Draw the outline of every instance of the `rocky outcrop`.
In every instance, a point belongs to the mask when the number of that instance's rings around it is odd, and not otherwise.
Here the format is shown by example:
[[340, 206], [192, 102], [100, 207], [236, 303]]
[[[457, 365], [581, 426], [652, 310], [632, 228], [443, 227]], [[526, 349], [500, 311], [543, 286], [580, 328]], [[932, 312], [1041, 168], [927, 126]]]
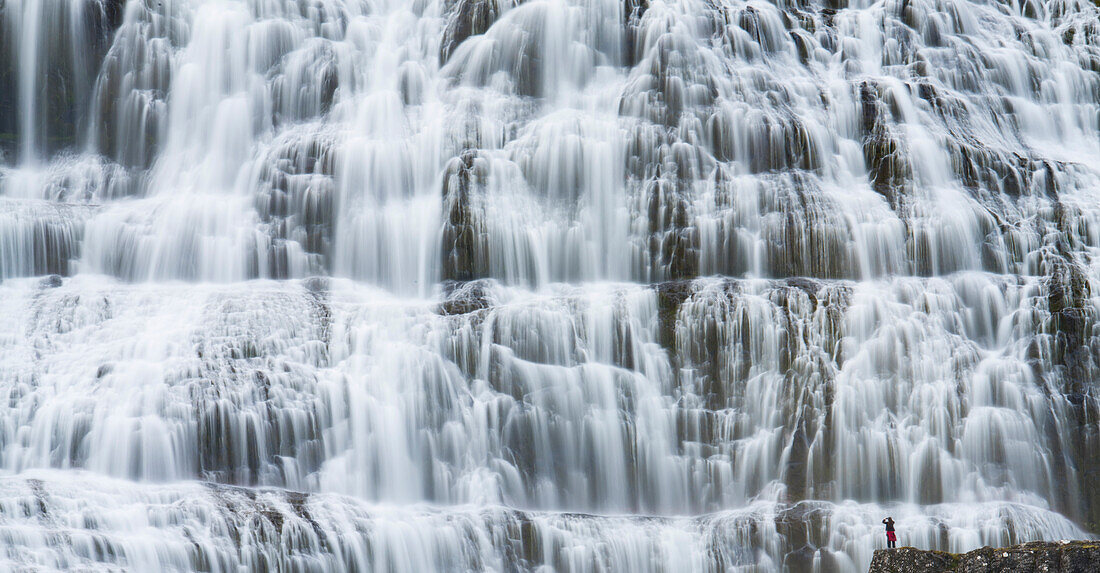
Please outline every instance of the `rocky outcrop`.
[[1003, 548], [984, 547], [965, 554], [955, 554], [937, 551], [928, 551], [908, 547], [892, 550], [879, 550], [875, 553], [868, 573], [930, 573], [947, 572], [972, 573], [1017, 573], [1038, 572], [1061, 573], [1094, 573], [1100, 571], [1100, 543], [1089, 541], [1034, 542]]

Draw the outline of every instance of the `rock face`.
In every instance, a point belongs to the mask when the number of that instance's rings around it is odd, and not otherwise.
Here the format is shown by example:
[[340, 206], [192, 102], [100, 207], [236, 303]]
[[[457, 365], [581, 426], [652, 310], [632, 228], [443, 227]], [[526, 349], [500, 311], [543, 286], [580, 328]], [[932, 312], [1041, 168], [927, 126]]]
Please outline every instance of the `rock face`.
[[1015, 573], [1038, 572], [1061, 573], [1089, 573], [1100, 572], [1100, 543], [1087, 541], [1067, 542], [1035, 542], [1003, 548], [984, 547], [964, 554], [956, 554], [937, 551], [928, 551], [907, 547], [894, 550], [879, 550], [875, 553], [868, 573], [933, 573], [944, 572], [975, 573]]

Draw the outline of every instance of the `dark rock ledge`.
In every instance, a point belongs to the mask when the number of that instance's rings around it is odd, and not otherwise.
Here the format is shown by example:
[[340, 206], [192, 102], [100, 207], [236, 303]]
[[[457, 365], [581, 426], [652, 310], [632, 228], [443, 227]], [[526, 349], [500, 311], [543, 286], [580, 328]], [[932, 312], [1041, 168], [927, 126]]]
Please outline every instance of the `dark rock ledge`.
[[1034, 542], [1002, 548], [985, 547], [963, 554], [955, 554], [938, 551], [930, 551], [907, 547], [891, 550], [879, 550], [875, 552], [870, 568], [869, 573], [932, 573], [945, 572], [968, 573], [1024, 573], [1033, 572], [1056, 573], [1100, 573], [1100, 541], [1059, 541], [1055, 542]]

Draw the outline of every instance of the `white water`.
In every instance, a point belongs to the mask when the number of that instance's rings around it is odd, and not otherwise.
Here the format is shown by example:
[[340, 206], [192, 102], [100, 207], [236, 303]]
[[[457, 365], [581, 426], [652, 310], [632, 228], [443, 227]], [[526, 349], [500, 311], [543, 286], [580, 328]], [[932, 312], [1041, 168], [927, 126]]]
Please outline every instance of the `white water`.
[[1090, 537], [1100, 525], [1100, 177], [1100, 9], [1084, 0], [1011, 3], [941, 0], [854, 3], [564, 0], [16, 0], [0, 13], [0, 363], [0, 569], [258, 570], [861, 571], [884, 543], [879, 520], [892, 514], [904, 544], [955, 551], [1034, 540]]

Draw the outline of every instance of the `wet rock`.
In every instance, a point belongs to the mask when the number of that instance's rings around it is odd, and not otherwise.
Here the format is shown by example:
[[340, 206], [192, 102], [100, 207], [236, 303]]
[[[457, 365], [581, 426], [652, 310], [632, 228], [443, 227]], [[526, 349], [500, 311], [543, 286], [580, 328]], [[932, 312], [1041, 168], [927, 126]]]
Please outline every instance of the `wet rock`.
[[912, 169], [901, 139], [888, 126], [885, 109], [875, 86], [864, 81], [859, 89], [862, 109], [862, 126], [864, 131], [863, 150], [872, 188], [886, 199], [894, 209], [899, 208], [905, 188], [912, 179]]
[[870, 567], [869, 573], [895, 573], [949, 571], [956, 570], [961, 560], [959, 555], [936, 551], [926, 551], [908, 547], [904, 547], [896, 550], [882, 550], [876, 551]]
[[484, 281], [476, 281], [468, 283], [449, 282], [443, 286], [448, 298], [437, 307], [437, 313], [449, 316], [467, 314], [491, 308], [491, 303], [488, 297], [488, 284]]
[[[0, 90], [0, 164], [9, 163], [16, 157], [18, 147], [17, 142], [18, 110], [16, 99], [17, 90], [13, 89]], [[16, 72], [10, 57], [0, 57], [0, 85], [13, 86], [17, 85]], [[7, 41], [5, 37], [6, 26], [0, 26], [0, 45], [4, 45]]]
[[656, 288], [658, 300], [659, 340], [662, 346], [671, 350], [675, 349], [675, 330], [677, 317], [680, 305], [693, 294], [692, 280], [678, 280], [658, 284]]
[[[32, 154], [40, 156], [48, 156], [77, 145], [78, 129], [87, 119], [86, 115], [96, 76], [86, 71], [98, 69], [111, 43], [112, 37], [122, 20], [124, 2], [120, 0], [99, 0], [86, 2], [60, 3], [45, 3], [39, 16], [38, 34], [51, 39], [38, 48], [37, 59], [34, 118], [35, 130]], [[19, 70], [29, 59], [14, 36], [19, 33], [22, 14], [17, 13], [37, 3], [9, 6], [0, 36], [0, 85], [22, 87], [19, 77], [27, 69]], [[0, 92], [0, 159], [13, 159], [27, 151], [20, 148], [27, 135], [18, 118], [27, 108], [19, 101], [20, 91], [13, 87]], [[0, 2], [0, 12], [4, 11], [4, 5]]]
[[649, 0], [623, 0], [624, 11], [624, 15], [628, 24], [634, 23], [635, 24], [641, 20], [649, 6]]
[[[501, 4], [500, 0], [458, 0], [448, 21], [440, 47], [440, 57], [443, 64], [447, 61], [459, 45], [469, 37], [484, 34], [500, 16], [506, 7]], [[518, 0], [514, 4], [519, 5], [523, 0]]]
[[[50, 203], [11, 201], [0, 201], [0, 234], [6, 235], [0, 239], [0, 280], [22, 276], [58, 275], [59, 277], [70, 276], [73, 262], [80, 257], [85, 219], [90, 212], [86, 209]], [[47, 289], [55, 286], [52, 279], [47, 278], [42, 286]]]
[[626, 54], [626, 65], [632, 65], [636, 64], [639, 56], [637, 52], [638, 45], [637, 38], [641, 31], [641, 23], [645, 13], [648, 9], [649, 5], [649, 0], [623, 0], [623, 26], [626, 32], [624, 35], [625, 39], [624, 53]]
[[688, 194], [683, 183], [672, 177], [665, 176], [650, 181], [646, 186], [647, 208], [647, 218], [649, 225], [649, 263], [656, 278], [677, 280], [694, 278], [698, 274], [699, 258], [699, 232], [694, 225]]
[[41, 288], [56, 288], [62, 286], [62, 277], [56, 274], [54, 274], [46, 277], [41, 280], [39, 284], [40, 284]]
[[312, 272], [319, 272], [330, 265], [335, 214], [336, 193], [333, 175], [335, 168], [335, 142], [327, 133], [315, 132], [302, 135], [290, 135], [274, 143], [261, 160], [258, 176], [259, 180], [253, 201], [271, 239], [271, 247], [262, 255], [267, 257], [272, 278], [290, 278], [293, 254], [301, 249], [310, 263]]
[[323, 293], [330, 289], [330, 280], [328, 277], [320, 276], [310, 277], [303, 281], [303, 286], [311, 293]]
[[326, 351], [331, 337], [332, 313], [329, 291], [331, 284], [329, 277], [309, 277], [302, 282], [312, 301], [314, 319], [320, 333], [320, 339]]
[[1051, 268], [1047, 283], [1047, 299], [1055, 345], [1054, 363], [1063, 368], [1063, 387], [1067, 394], [1079, 393], [1091, 385], [1097, 368], [1094, 341], [1091, 331], [1096, 318], [1092, 314], [1090, 300], [1092, 295], [1087, 274], [1076, 262], [1064, 257], [1052, 257], [1048, 262]]
[[1100, 543], [1080, 541], [1063, 542], [1035, 542], [1004, 548], [984, 547], [965, 554], [956, 554], [905, 547], [893, 550], [879, 550], [875, 553], [868, 573], [933, 573], [953, 571], [968, 573], [1018, 573], [1037, 572], [1062, 573], [1092, 573], [1100, 570]]
[[479, 161], [476, 151], [468, 151], [449, 162], [444, 175], [443, 198], [447, 215], [442, 236], [443, 275], [446, 280], [467, 281], [486, 277], [491, 275], [488, 245], [482, 226], [478, 220], [479, 210], [473, 203], [479, 199], [484, 187], [485, 168]]

